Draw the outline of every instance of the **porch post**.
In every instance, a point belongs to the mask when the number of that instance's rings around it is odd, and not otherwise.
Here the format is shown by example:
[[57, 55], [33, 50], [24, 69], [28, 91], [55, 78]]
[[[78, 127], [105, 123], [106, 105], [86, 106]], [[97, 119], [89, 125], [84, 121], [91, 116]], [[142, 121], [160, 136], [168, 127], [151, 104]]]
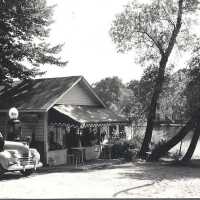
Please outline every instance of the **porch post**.
[[109, 124], [107, 124], [107, 137], [109, 141], [110, 139], [110, 133], [109, 128]]
[[118, 136], [119, 134], [119, 124], [117, 124], [116, 127], [116, 132]]
[[77, 128], [78, 138], [78, 147], [81, 147], [80, 132], [80, 127]]
[[45, 112], [44, 115], [44, 154], [45, 164], [48, 164], [48, 112]]

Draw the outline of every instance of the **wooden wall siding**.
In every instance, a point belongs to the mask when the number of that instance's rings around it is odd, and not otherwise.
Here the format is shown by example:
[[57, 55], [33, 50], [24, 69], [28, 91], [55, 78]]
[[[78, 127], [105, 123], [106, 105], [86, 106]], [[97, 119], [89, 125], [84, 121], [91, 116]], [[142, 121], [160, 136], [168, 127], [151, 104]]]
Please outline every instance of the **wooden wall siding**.
[[[35, 125], [35, 140], [38, 141], [44, 141], [44, 115], [40, 113], [40, 117], [36, 124]], [[19, 120], [20, 118], [21, 122], [22, 132], [24, 136], [32, 136], [33, 131], [34, 123], [30, 121], [27, 122], [22, 119], [24, 119], [23, 114], [24, 113], [20, 113]], [[0, 130], [4, 136], [6, 132], [6, 128], [8, 120], [8, 114], [6, 113], [0, 113]]]
[[[44, 114], [42, 113], [38, 114], [40, 115], [39, 119], [36, 122], [28, 121], [23, 120], [23, 114], [21, 114], [21, 118], [22, 118], [21, 122], [22, 128], [22, 132], [24, 136], [31, 136], [31, 138], [34, 131], [35, 133], [35, 140], [38, 141], [44, 141]], [[27, 115], [26, 113], [25, 115]]]
[[34, 127], [33, 129], [32, 123], [27, 123], [29, 122], [23, 123], [22, 124], [22, 130], [23, 136], [31, 136], [31, 138], [34, 131], [35, 133], [35, 140], [38, 141], [43, 141], [43, 130], [44, 132], [43, 125], [43, 121], [39, 121], [36, 125], [35, 129]]
[[74, 86], [71, 90], [58, 101], [57, 104], [77, 105], [88, 105], [95, 106], [100, 104], [91, 92], [91, 91], [87, 90], [89, 89], [82, 85], [80, 81], [78, 84]]
[[[32, 147], [37, 149], [39, 151], [41, 159], [40, 157], [40, 159], [44, 165], [45, 163], [46, 165], [46, 157], [44, 149], [44, 113], [33, 113], [39, 116], [38, 117], [37, 119], [32, 121], [31, 118], [27, 117], [28, 113], [23, 113], [21, 114], [20, 115], [22, 125], [22, 129], [23, 135], [27, 136], [31, 136], [31, 138], [34, 131], [35, 133], [35, 142]], [[30, 115], [32, 114], [30, 113], [29, 113]]]
[[44, 113], [43, 116], [43, 130], [44, 134], [43, 135], [44, 147], [43, 151], [44, 149], [44, 161], [43, 159], [44, 164], [48, 164], [48, 113]]
[[44, 126], [43, 128], [44, 121], [42, 120], [41, 122], [40, 120], [36, 129], [36, 139], [35, 137], [36, 141], [44, 141]]
[[0, 131], [4, 136], [6, 132], [6, 127], [8, 119], [8, 114], [6, 113], [0, 113]]
[[[36, 123], [34, 124], [33, 121], [26, 121], [27, 112], [26, 114], [20, 113], [19, 116], [20, 122], [21, 120], [22, 134], [25, 136], [32, 136], [33, 131], [33, 127], [35, 126], [35, 140], [36, 142], [33, 148], [35, 148], [39, 151], [41, 158], [41, 160], [44, 164], [46, 160], [46, 156], [44, 152], [44, 114], [42, 113], [39, 114], [40, 116]], [[4, 135], [6, 132], [6, 127], [8, 120], [8, 114], [6, 113], [0, 113], [0, 130]]]

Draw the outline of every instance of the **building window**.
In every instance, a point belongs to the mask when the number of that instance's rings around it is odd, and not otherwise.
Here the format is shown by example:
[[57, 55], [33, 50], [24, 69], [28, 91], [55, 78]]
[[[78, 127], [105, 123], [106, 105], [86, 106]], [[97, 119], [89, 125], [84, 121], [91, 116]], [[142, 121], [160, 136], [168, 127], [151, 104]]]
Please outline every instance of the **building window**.
[[119, 125], [119, 138], [126, 138], [126, 134], [124, 125]]
[[63, 126], [52, 126], [50, 127], [49, 128], [49, 133], [48, 138], [49, 150], [53, 150], [62, 149], [66, 148], [66, 144], [65, 140], [66, 136], [66, 128]]

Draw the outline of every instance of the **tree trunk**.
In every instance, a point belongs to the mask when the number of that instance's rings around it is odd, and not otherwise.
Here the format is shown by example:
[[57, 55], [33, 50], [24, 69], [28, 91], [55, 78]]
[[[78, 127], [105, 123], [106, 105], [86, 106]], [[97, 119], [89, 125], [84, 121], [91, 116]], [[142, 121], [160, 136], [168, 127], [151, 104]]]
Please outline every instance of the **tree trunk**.
[[191, 159], [196, 147], [200, 134], [200, 124], [198, 123], [196, 128], [195, 129], [190, 145], [186, 153], [182, 159], [183, 162], [187, 162]]
[[139, 158], [146, 159], [146, 152], [149, 151], [149, 145], [151, 141], [153, 129], [156, 112], [156, 108], [159, 97], [160, 94], [162, 90], [162, 86], [164, 81], [164, 77], [166, 65], [167, 63], [168, 57], [163, 56], [161, 59], [160, 64], [158, 76], [156, 80], [156, 81], [154, 89], [153, 94], [151, 101], [149, 113], [147, 119], [147, 127], [145, 132], [145, 136], [143, 141], [142, 146], [139, 153]]
[[192, 117], [183, 128], [179, 131], [177, 135], [176, 135], [167, 142], [159, 147], [154, 149], [150, 157], [149, 158], [150, 161], [157, 161], [160, 157], [165, 155], [168, 151], [182, 140], [188, 133], [190, 131], [194, 128], [195, 124], [195, 121], [196, 123], [198, 119], [196, 117]]
[[159, 71], [158, 75], [154, 89], [153, 95], [151, 101], [150, 110], [147, 119], [147, 127], [145, 132], [145, 136], [143, 141], [141, 149], [139, 153], [139, 158], [146, 159], [146, 153], [149, 149], [149, 145], [151, 141], [153, 128], [153, 124], [155, 119], [156, 109], [157, 102], [160, 94], [162, 90], [162, 86], [164, 81], [165, 70], [168, 59], [171, 53], [175, 43], [177, 36], [179, 33], [181, 27], [182, 19], [183, 4], [183, 0], [179, 0], [178, 3], [178, 9], [176, 25], [175, 25], [171, 35], [169, 43], [167, 48], [166, 51], [164, 51], [159, 48], [161, 55], [161, 59], [159, 65]]

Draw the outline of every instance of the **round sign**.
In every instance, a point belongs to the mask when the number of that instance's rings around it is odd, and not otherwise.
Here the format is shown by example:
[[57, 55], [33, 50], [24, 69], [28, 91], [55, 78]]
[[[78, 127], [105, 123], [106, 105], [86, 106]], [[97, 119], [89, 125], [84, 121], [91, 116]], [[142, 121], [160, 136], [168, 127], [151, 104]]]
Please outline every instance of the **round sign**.
[[9, 114], [10, 119], [17, 119], [19, 115], [19, 114], [18, 110], [14, 107], [12, 107], [11, 109], [10, 107]]

